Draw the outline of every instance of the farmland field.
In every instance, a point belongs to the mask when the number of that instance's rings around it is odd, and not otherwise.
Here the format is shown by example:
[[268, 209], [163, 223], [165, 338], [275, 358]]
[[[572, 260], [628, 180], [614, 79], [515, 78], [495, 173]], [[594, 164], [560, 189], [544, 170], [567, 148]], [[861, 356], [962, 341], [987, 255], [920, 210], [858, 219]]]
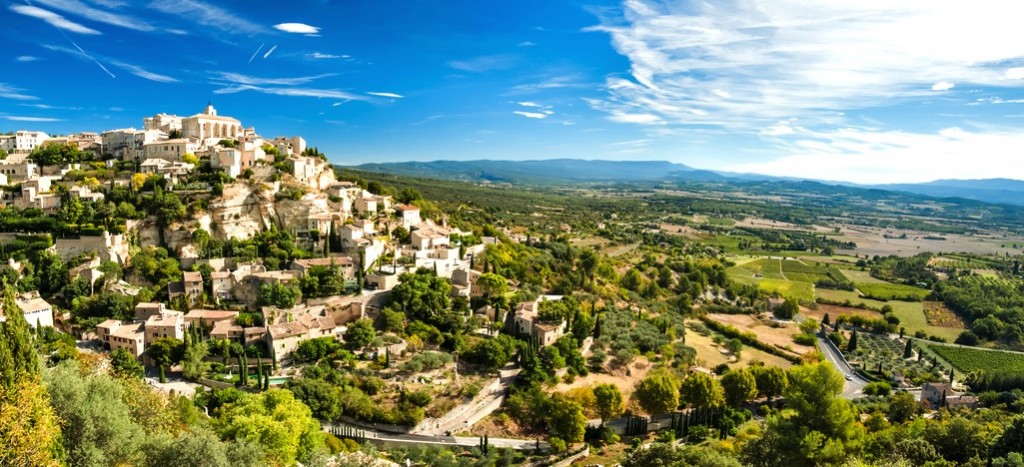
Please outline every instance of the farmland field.
[[905, 300], [910, 301], [923, 300], [930, 292], [929, 290], [906, 285], [889, 283], [855, 283], [855, 286], [867, 297], [879, 300]]
[[832, 301], [842, 303], [847, 301], [854, 306], [862, 303], [874, 309], [880, 309], [886, 305], [892, 306], [895, 315], [901, 320], [899, 326], [905, 328], [907, 334], [912, 335], [918, 331], [922, 331], [929, 335], [934, 335], [953, 342], [964, 328], [943, 327], [930, 324], [925, 315], [922, 302], [911, 302], [895, 301], [885, 302], [861, 297], [855, 292], [838, 290], [822, 289], [815, 289], [816, 296]]
[[915, 358], [903, 359], [905, 342], [885, 335], [863, 333], [858, 335], [858, 346], [854, 352], [848, 352], [844, 346], [840, 346], [843, 355], [852, 364], [880, 377], [878, 370], [889, 372], [900, 372], [917, 384], [927, 381], [942, 381], [949, 369], [941, 365], [933, 365], [927, 360], [919, 360]]
[[763, 279], [758, 284], [759, 289], [769, 293], [776, 292], [785, 297], [794, 299], [808, 303], [813, 302], [814, 298], [814, 289], [812, 284], [806, 282], [779, 280], [777, 279]]
[[929, 325], [941, 327], [960, 329], [964, 329], [964, 324], [961, 319], [945, 306], [942, 302], [929, 301], [923, 303], [924, 314]]
[[[727, 362], [732, 368], [742, 368], [748, 366], [751, 362], [758, 361], [770, 365], [785, 368], [792, 367], [792, 363], [785, 359], [750, 346], [745, 346], [741, 352], [741, 360], [737, 363], [732, 361], [731, 354], [723, 353], [722, 348], [713, 343], [714, 332], [709, 336], [704, 336], [687, 328], [686, 339], [686, 345], [693, 347], [697, 350], [697, 364], [709, 368]], [[695, 325], [701, 325], [700, 321], [687, 321], [688, 328]]]
[[929, 348], [941, 358], [947, 361], [958, 370], [966, 373], [978, 370], [985, 370], [989, 372], [1012, 372], [1019, 373], [1024, 372], [1024, 354], [982, 349], [977, 348], [932, 344], [928, 344]]

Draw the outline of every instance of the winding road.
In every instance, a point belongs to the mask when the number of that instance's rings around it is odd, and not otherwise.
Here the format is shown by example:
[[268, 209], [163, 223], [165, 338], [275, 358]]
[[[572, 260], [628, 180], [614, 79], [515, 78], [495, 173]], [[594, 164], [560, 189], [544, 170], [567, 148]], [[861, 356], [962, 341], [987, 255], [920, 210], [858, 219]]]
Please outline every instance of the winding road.
[[826, 360], [832, 364], [836, 369], [846, 377], [844, 388], [842, 396], [847, 399], [855, 399], [863, 396], [863, 389], [869, 382], [857, 374], [841, 355], [837, 347], [820, 333], [817, 335], [819, 347], [824, 355]]

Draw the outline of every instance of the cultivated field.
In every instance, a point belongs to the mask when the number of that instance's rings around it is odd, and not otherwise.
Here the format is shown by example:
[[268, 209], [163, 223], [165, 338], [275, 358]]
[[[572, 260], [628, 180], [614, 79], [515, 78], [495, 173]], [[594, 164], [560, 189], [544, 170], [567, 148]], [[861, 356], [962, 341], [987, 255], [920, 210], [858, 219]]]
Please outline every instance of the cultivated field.
[[758, 340], [777, 347], [790, 347], [795, 353], [803, 354], [815, 351], [814, 347], [798, 345], [792, 339], [799, 331], [795, 324], [788, 324], [781, 327], [774, 327], [752, 315], [734, 314], [709, 314], [708, 317], [718, 322], [734, 326], [742, 332], [751, 332], [757, 335]]
[[1006, 372], [1019, 373], [1024, 372], [1024, 354], [1018, 353], [959, 346], [928, 343], [929, 349], [961, 372], [967, 373], [977, 370], [984, 370], [990, 372]]
[[[790, 361], [749, 346], [744, 346], [739, 363], [733, 361], [733, 356], [722, 347], [714, 344], [713, 337], [702, 335], [687, 328], [686, 339], [686, 345], [695, 348], [697, 352], [697, 364], [709, 368], [725, 363], [734, 368], [745, 368], [752, 362], [757, 361], [770, 365], [788, 368], [793, 365]], [[687, 325], [704, 325], [700, 321], [690, 320]]]

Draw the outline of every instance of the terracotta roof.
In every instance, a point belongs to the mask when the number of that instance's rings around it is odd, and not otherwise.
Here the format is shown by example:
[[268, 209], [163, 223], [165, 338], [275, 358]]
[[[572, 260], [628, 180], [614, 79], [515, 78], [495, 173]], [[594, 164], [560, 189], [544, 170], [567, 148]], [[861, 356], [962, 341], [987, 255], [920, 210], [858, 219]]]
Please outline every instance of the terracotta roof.
[[270, 334], [272, 339], [279, 339], [297, 336], [304, 335], [308, 332], [308, 328], [300, 322], [288, 322], [268, 326], [267, 330]]
[[403, 211], [419, 211], [418, 207], [406, 204], [398, 204], [395, 208], [396, 210]]
[[227, 310], [191, 309], [185, 316], [186, 319], [211, 319], [215, 320], [230, 319], [236, 318], [239, 312]]
[[183, 282], [202, 282], [202, 277], [201, 273], [197, 272], [189, 271], [185, 271], [187, 272], [183, 272]]

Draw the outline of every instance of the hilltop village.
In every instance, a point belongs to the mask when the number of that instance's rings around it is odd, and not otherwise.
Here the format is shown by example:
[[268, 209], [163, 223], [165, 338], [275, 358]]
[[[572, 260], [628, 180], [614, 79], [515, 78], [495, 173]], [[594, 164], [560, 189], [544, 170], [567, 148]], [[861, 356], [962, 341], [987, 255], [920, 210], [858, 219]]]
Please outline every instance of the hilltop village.
[[[961, 320], [987, 289], [1005, 286], [1007, 307], [1016, 307], [1019, 267], [1004, 239], [948, 236], [1004, 252], [999, 255], [860, 255], [856, 242], [871, 242], [868, 228], [826, 216], [790, 225], [791, 212], [744, 201], [674, 198], [654, 193], [641, 204], [632, 192], [523, 189], [384, 176], [338, 168], [300, 136], [266, 136], [209, 106], [191, 117], [156, 113], [134, 128], [59, 136], [24, 130], [0, 136], [0, 423], [36, 429], [1, 431], [0, 462], [26, 458], [31, 465], [160, 465], [568, 465], [573, 462], [685, 465], [842, 465], [850, 458], [899, 465], [978, 461], [986, 454], [1007, 463], [1024, 422], [994, 431], [987, 414], [1009, 420], [1022, 407], [1019, 346], [1014, 314], [979, 310], [969, 326]], [[938, 238], [892, 227], [884, 231], [885, 243]], [[950, 444], [953, 428], [976, 441]], [[1000, 371], [987, 372], [990, 358], [1003, 363]]]

